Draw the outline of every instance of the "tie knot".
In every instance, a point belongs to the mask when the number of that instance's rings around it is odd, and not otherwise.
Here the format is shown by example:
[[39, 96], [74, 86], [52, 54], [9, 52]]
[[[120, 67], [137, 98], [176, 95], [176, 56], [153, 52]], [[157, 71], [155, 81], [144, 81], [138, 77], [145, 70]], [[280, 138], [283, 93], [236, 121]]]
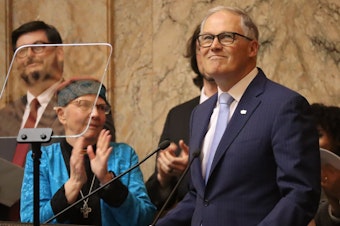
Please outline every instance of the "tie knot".
[[219, 103], [221, 104], [225, 104], [230, 105], [232, 102], [233, 101], [233, 97], [231, 96], [227, 93], [222, 93], [219, 98]]
[[37, 98], [35, 98], [31, 101], [30, 105], [30, 108], [33, 109], [37, 110], [39, 108], [40, 104]]

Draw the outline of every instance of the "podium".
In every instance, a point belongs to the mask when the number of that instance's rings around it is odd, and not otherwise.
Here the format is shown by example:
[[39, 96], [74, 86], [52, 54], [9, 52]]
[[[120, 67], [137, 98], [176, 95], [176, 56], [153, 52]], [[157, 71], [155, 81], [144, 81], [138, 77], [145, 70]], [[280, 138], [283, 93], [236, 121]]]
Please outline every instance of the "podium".
[[[23, 176], [23, 173], [24, 169], [0, 157], [0, 174], [1, 178], [0, 183], [0, 203], [1, 203], [9, 207], [10, 207], [20, 199], [21, 187], [21, 181]], [[13, 178], [20, 178], [21, 180], [16, 180], [18, 179], [13, 180]]]

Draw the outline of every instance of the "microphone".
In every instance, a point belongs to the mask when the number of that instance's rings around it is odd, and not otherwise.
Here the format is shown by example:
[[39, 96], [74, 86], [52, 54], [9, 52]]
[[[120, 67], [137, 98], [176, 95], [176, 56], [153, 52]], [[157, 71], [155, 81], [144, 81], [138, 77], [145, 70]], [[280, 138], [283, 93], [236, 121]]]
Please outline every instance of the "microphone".
[[84, 200], [91, 196], [100, 191], [108, 185], [121, 178], [121, 177], [125, 175], [139, 166], [148, 159], [156, 153], [161, 150], [165, 149], [170, 145], [170, 141], [168, 140], [164, 140], [159, 144], [158, 148], [151, 153], [149, 154], [142, 160], [133, 166], [131, 167], [126, 171], [113, 178], [109, 181], [103, 185], [94, 190], [90, 193], [86, 195], [66, 208], [56, 214], [45, 222], [44, 223], [44, 224], [48, 224], [49, 223], [56, 218], [67, 211], [75, 206]]
[[188, 172], [193, 162], [193, 160], [200, 156], [200, 151], [197, 151], [192, 154], [192, 158], [190, 162], [185, 169], [177, 182], [166, 200], [161, 209], [158, 213], [151, 225], [148, 226], [155, 226], [160, 217], [164, 211], [168, 204], [172, 198], [178, 187]]

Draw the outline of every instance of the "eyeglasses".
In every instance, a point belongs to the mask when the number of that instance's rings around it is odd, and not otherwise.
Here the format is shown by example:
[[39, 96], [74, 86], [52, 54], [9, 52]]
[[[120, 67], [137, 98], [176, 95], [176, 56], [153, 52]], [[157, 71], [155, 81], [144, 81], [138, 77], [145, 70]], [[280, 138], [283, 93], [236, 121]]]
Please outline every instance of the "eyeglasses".
[[233, 43], [235, 39], [236, 35], [244, 38], [250, 41], [254, 40], [250, 38], [241, 34], [234, 32], [224, 32], [216, 35], [210, 34], [202, 34], [198, 36], [198, 41], [200, 46], [203, 47], [210, 47], [214, 41], [216, 36], [221, 45], [226, 46], [227, 46]]
[[[42, 46], [42, 44], [51, 44], [49, 43], [42, 42], [38, 42], [36, 43], [35, 43], [30, 46], [25, 47], [21, 48], [17, 51], [16, 55], [18, 58], [22, 58], [26, 57], [28, 53], [28, 49], [32, 49], [30, 50], [35, 54], [43, 53], [44, 51], [47, 46]], [[37, 46], [34, 46], [35, 45]]]
[[[71, 102], [71, 103], [76, 105], [83, 111], [89, 111], [93, 108], [94, 104], [93, 102], [86, 100], [82, 100], [78, 99]], [[98, 104], [96, 105], [95, 106], [97, 110], [98, 111], [107, 114], [109, 114], [111, 110], [109, 105], [105, 104]]]

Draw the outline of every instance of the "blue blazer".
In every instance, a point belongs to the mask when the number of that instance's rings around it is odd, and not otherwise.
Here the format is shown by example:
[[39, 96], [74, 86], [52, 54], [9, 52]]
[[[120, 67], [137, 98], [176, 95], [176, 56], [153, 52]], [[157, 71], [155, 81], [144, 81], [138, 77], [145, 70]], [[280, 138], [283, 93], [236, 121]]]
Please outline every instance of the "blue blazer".
[[[155, 225], [184, 225], [201, 226], [256, 226], [306, 226], [313, 217], [317, 210], [320, 196], [320, 162], [317, 130], [312, 121], [308, 102], [301, 95], [267, 79], [260, 68], [259, 72], [250, 84], [241, 99], [229, 123], [215, 154], [207, 184], [202, 177], [200, 158], [195, 159], [191, 167], [191, 189], [182, 202]], [[191, 118], [190, 135], [190, 152], [192, 153], [202, 148], [202, 142], [207, 131], [211, 115], [216, 104], [217, 94], [194, 109]]]
[[[101, 198], [100, 200], [101, 216], [101, 224], [104, 226], [137, 226], [148, 225], [152, 220], [156, 209], [149, 198], [146, 191], [141, 170], [139, 167], [121, 177], [119, 180], [128, 190], [128, 194], [123, 203], [119, 206], [112, 206]], [[58, 208], [66, 209], [69, 205], [65, 197], [59, 194], [64, 194], [63, 187], [66, 182], [69, 178], [69, 175], [61, 149], [60, 143], [54, 143], [48, 146], [43, 146], [41, 150], [42, 154], [40, 160], [40, 168], [39, 172], [40, 176], [40, 197], [39, 201], [40, 211], [40, 222], [45, 222], [60, 211], [53, 208], [51, 199], [56, 199], [55, 193], [59, 193], [58, 200]], [[34, 212], [33, 181], [34, 167], [33, 159], [29, 157], [33, 154], [31, 150], [27, 155], [21, 194], [21, 209], [20, 213], [22, 222], [33, 222]], [[108, 159], [108, 171], [112, 171], [116, 175], [120, 175], [138, 163], [138, 157], [134, 150], [128, 145], [124, 143], [112, 143], [109, 145], [112, 146], [113, 150]], [[54, 219], [51, 223], [56, 224], [58, 220]], [[113, 196], [120, 195], [112, 193]], [[58, 222], [61, 223], [71, 223], [69, 222]]]

